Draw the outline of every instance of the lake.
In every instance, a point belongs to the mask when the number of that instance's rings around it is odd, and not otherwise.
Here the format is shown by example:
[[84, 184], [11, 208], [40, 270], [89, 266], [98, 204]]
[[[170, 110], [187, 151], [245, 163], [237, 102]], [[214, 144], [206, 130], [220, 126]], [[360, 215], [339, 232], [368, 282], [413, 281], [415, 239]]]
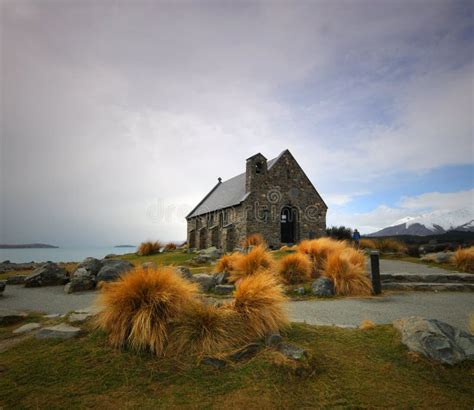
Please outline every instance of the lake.
[[135, 252], [136, 248], [97, 247], [62, 247], [62, 248], [12, 249], [0, 249], [0, 261], [9, 260], [16, 263], [29, 262], [44, 262], [48, 261], [57, 262], [79, 262], [88, 257], [102, 258], [109, 254], [116, 254], [118, 255]]

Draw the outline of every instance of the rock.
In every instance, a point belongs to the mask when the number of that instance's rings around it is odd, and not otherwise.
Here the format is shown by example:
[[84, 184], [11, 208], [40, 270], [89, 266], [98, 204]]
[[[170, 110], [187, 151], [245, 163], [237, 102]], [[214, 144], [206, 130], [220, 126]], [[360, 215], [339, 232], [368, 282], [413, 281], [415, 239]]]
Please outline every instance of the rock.
[[64, 289], [65, 293], [70, 293], [88, 290], [94, 289], [96, 285], [96, 280], [95, 275], [84, 267], [82, 267], [77, 269], [73, 274], [70, 283], [66, 284]]
[[42, 316], [45, 318], [49, 319], [53, 318], [57, 318], [61, 316], [59, 313], [52, 313], [54, 314], [49, 314]]
[[289, 358], [295, 360], [299, 360], [306, 356], [306, 351], [303, 349], [297, 346], [290, 344], [284, 343], [280, 343], [278, 347], [278, 351], [279, 351], [284, 355]]
[[46, 286], [63, 285], [68, 282], [68, 274], [66, 270], [55, 263], [49, 262], [36, 269], [33, 273], [29, 275], [25, 278], [25, 287], [35, 287]]
[[235, 290], [235, 286], [233, 285], [216, 285], [215, 288], [215, 293], [220, 294], [230, 294]]
[[453, 256], [454, 256], [454, 252], [437, 252], [433, 253], [428, 253], [422, 256], [420, 260], [424, 261], [439, 263], [445, 263], [450, 262]]
[[104, 258], [105, 259], [109, 259], [116, 258], [119, 256], [115, 254], [107, 254]]
[[59, 325], [43, 328], [36, 333], [36, 338], [41, 339], [52, 338], [67, 339], [72, 338], [80, 334], [81, 328], [75, 327], [65, 324], [59, 324]]
[[7, 281], [5, 280], [1, 280], [0, 283], [0, 294], [2, 294], [6, 287]]
[[26, 275], [12, 275], [7, 278], [7, 284], [10, 285], [20, 285], [25, 283]]
[[184, 278], [190, 280], [193, 276], [189, 268], [182, 266], [178, 266], [174, 269]]
[[199, 254], [202, 256], [206, 256], [213, 260], [218, 259], [221, 255], [222, 257], [222, 251], [218, 249], [215, 247], [210, 247], [200, 251]]
[[401, 333], [402, 343], [406, 345], [410, 351], [418, 352], [432, 359], [444, 364], [453, 365], [467, 359], [474, 360], [474, 336], [467, 333], [444, 322], [433, 319], [425, 319], [421, 317], [411, 316], [413, 317], [403, 318], [393, 322], [394, 327]]
[[86, 270], [95, 276], [98, 274], [102, 266], [102, 262], [98, 259], [91, 257], [89, 257], [85, 259], [78, 265], [77, 270], [82, 268]]
[[69, 316], [68, 321], [71, 323], [80, 323], [84, 322], [94, 316], [93, 315], [92, 313], [79, 312], [74, 312]]
[[220, 285], [227, 284], [228, 282], [229, 273], [227, 272], [223, 272], [219, 273], [215, 273], [214, 275], [214, 278], [216, 285]]
[[272, 347], [273, 346], [278, 346], [282, 341], [283, 340], [281, 335], [278, 333], [273, 333], [275, 334], [270, 334], [265, 337], [265, 342], [266, 346]]
[[209, 263], [213, 260], [211, 256], [207, 255], [197, 255], [191, 260], [196, 264], [205, 264]]
[[334, 295], [334, 287], [333, 282], [329, 279], [325, 277], [320, 277], [313, 282], [311, 287], [312, 289], [312, 294], [316, 296], [325, 297], [329, 297]]
[[208, 292], [214, 285], [214, 278], [212, 275], [204, 273], [200, 273], [202, 274], [196, 274], [194, 275], [189, 279], [193, 282], [198, 283], [200, 287], [203, 292]]
[[6, 309], [0, 309], [0, 325], [8, 325], [13, 324], [19, 322], [23, 320], [27, 317], [27, 314], [24, 312]]
[[102, 261], [103, 266], [102, 267], [97, 275], [96, 280], [97, 282], [102, 281], [113, 281], [119, 278], [121, 274], [125, 273], [134, 268], [133, 264], [127, 261], [119, 259], [107, 259]]
[[202, 359], [202, 363], [209, 365], [217, 369], [221, 369], [225, 367], [226, 366], [226, 362], [223, 360], [216, 358], [208, 356], [206, 356]]
[[239, 361], [247, 358], [252, 357], [260, 350], [261, 345], [256, 343], [251, 343], [244, 347], [229, 355], [228, 358], [232, 361]]
[[42, 326], [38, 323], [28, 323], [18, 328], [13, 331], [14, 334], [21, 334], [30, 332], [37, 329], [41, 327]]

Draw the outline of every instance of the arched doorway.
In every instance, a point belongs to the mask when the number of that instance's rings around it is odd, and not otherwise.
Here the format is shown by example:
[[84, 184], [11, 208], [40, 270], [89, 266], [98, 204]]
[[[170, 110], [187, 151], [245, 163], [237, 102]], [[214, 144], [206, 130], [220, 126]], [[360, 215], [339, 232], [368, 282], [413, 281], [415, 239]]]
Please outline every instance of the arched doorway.
[[289, 207], [284, 207], [281, 212], [280, 220], [281, 232], [281, 243], [295, 243], [297, 240], [297, 229], [296, 231], [297, 223], [297, 214], [296, 209]]

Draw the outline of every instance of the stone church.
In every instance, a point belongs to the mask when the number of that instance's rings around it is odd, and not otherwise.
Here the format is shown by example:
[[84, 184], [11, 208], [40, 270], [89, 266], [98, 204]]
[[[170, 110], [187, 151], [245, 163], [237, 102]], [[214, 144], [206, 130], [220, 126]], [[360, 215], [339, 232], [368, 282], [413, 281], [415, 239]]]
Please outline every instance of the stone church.
[[269, 161], [259, 152], [246, 160], [246, 172], [223, 182], [220, 177], [217, 184], [186, 217], [187, 221], [187, 239], [189, 248], [203, 249], [212, 246], [228, 251], [233, 251], [249, 234], [260, 233], [271, 248], [277, 248], [284, 244], [293, 244], [301, 240], [319, 237], [325, 234], [327, 206], [289, 150], [285, 150], [277, 157]]

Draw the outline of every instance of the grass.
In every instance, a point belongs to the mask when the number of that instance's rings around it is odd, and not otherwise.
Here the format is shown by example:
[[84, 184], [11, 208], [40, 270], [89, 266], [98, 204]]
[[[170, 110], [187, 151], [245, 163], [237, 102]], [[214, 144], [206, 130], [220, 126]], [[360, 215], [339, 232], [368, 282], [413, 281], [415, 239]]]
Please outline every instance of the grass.
[[311, 263], [309, 259], [305, 254], [298, 253], [294, 253], [288, 255], [284, 257], [279, 261], [278, 268], [278, 272], [280, 276], [285, 284], [296, 284], [308, 282], [311, 278]]
[[474, 273], [474, 246], [463, 249], [458, 249], [455, 253], [453, 259], [453, 263], [456, 268], [464, 272]]
[[136, 266], [138, 266], [146, 262], [152, 262], [159, 266], [172, 265], [177, 266], [182, 265], [186, 266], [197, 253], [190, 253], [180, 250], [175, 251], [165, 252], [153, 255], [145, 256], [140, 256], [134, 253], [127, 254], [118, 256], [120, 258], [129, 261]]
[[6, 408], [76, 408], [97, 407], [100, 402], [100, 408], [228, 408], [231, 402], [233, 408], [309, 408], [320, 407], [473, 408], [472, 381], [474, 365], [466, 362], [453, 368], [445, 367], [407, 353], [396, 331], [390, 326], [378, 326], [368, 330], [315, 327], [293, 323], [286, 336], [287, 340], [305, 348], [311, 354], [306, 364], [310, 371], [301, 376], [284, 362], [275, 360], [271, 351], [263, 351], [253, 359], [227, 367], [219, 371], [191, 359], [175, 360], [127, 351], [119, 352], [109, 347], [102, 332], [94, 331], [79, 338], [65, 341], [29, 339], [1, 355], [0, 406]]
[[141, 256], [147, 256], [159, 253], [160, 250], [162, 246], [161, 242], [157, 241], [145, 241], [140, 244], [137, 249], [137, 254]]

